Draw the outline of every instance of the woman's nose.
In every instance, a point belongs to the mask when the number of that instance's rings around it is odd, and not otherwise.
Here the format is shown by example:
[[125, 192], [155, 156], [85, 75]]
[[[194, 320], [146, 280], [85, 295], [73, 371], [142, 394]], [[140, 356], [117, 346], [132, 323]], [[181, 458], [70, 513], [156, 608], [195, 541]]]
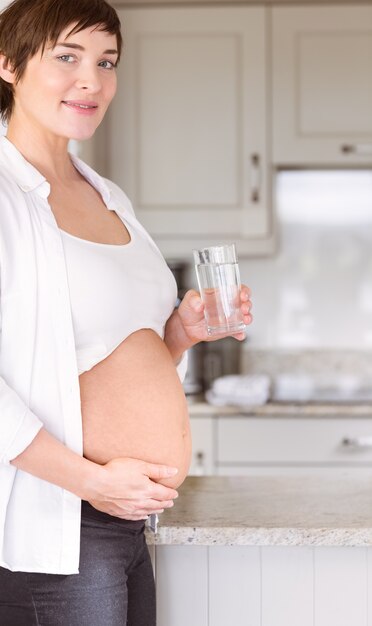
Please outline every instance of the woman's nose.
[[78, 88], [88, 90], [91, 92], [98, 92], [101, 88], [101, 82], [98, 69], [97, 67], [85, 67], [81, 68], [78, 76], [76, 82]]

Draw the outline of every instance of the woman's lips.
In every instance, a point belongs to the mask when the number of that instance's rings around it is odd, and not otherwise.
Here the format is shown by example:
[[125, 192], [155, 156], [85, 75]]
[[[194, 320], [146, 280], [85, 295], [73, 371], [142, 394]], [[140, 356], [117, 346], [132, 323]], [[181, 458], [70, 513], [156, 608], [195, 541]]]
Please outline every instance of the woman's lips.
[[98, 104], [94, 102], [85, 101], [81, 101], [62, 101], [62, 103], [70, 109], [74, 111], [79, 114], [86, 115], [92, 115], [96, 112], [98, 108]]

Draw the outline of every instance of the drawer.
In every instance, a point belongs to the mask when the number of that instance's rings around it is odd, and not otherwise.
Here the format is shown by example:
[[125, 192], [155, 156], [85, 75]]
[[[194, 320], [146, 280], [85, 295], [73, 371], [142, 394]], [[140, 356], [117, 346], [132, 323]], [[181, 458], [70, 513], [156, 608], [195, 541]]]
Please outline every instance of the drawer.
[[336, 418], [249, 418], [243, 417], [217, 417], [217, 449], [216, 460], [218, 464], [241, 463], [286, 463], [303, 464], [312, 463], [367, 464], [372, 462], [372, 419]]
[[213, 436], [214, 419], [211, 417], [191, 417], [190, 421], [192, 440], [192, 456], [189, 471], [189, 475], [213, 475], [215, 470], [214, 463]]

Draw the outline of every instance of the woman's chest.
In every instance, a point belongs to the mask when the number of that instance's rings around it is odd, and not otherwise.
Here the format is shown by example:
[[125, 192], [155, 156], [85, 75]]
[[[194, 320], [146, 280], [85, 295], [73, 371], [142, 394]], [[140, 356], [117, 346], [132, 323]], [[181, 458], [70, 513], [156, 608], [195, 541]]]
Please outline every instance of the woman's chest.
[[115, 212], [107, 208], [97, 190], [84, 181], [82, 184], [60, 187], [52, 187], [48, 200], [58, 226], [62, 230], [77, 237], [93, 242], [112, 245], [124, 245], [130, 242], [130, 235], [126, 227]]

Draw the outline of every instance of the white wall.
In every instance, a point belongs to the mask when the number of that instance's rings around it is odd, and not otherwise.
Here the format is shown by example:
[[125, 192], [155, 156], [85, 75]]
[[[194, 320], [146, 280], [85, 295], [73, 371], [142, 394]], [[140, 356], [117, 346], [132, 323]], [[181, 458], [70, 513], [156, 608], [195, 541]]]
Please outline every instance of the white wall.
[[275, 258], [242, 261], [241, 266], [242, 279], [252, 287], [255, 321], [249, 331], [250, 345], [262, 348], [315, 348], [372, 349], [372, 228], [354, 227], [327, 227], [284, 225], [281, 229], [281, 249], [279, 255]]

